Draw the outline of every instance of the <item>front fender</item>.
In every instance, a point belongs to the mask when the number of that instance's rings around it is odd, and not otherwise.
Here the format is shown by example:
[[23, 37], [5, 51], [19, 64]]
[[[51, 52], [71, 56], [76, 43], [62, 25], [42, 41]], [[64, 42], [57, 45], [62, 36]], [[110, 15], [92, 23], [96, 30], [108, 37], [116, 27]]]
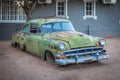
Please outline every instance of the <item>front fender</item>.
[[64, 50], [60, 50], [58, 47], [58, 43], [61, 42], [65, 44], [65, 50], [71, 49], [70, 48], [70, 47], [68, 43], [64, 41], [57, 40], [49, 39], [44, 39], [43, 41], [45, 42], [42, 42], [42, 45], [44, 49], [44, 52], [47, 50], [51, 52], [53, 53], [51, 54], [57, 54], [62, 52]]

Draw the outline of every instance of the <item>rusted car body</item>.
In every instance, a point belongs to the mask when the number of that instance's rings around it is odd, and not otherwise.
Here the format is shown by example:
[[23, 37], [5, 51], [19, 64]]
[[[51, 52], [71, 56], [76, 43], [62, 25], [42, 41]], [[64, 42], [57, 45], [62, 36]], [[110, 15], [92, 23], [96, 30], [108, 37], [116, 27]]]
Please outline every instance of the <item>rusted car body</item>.
[[103, 60], [109, 58], [109, 56], [104, 49], [104, 46], [106, 43], [105, 39], [91, 36], [89, 36], [83, 33], [75, 31], [75, 30], [70, 21], [65, 19], [53, 18], [46, 19], [44, 18], [39, 18], [41, 19], [37, 19], [31, 20], [25, 23], [21, 30], [12, 35], [12, 46], [17, 47], [18, 47], [23, 50], [26, 51], [30, 52], [36, 55], [40, 56], [41, 59], [44, 59], [51, 63], [55, 63], [60, 65], [64, 65], [78, 63], [90, 62]]

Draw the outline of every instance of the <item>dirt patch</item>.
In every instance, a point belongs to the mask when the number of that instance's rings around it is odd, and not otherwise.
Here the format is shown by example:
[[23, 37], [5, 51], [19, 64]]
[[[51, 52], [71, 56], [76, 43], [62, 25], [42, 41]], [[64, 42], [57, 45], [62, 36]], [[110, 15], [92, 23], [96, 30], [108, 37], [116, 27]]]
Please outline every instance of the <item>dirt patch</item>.
[[105, 47], [107, 51], [107, 52], [110, 56], [110, 58], [109, 60], [105, 60], [98, 63], [98, 62], [89, 63], [81, 64], [77, 64], [65, 66], [63, 67], [64, 66], [53, 65], [49, 64], [45, 61], [40, 60], [39, 58], [31, 55], [26, 52], [24, 52], [18, 49], [11, 47], [10, 42], [11, 41], [0, 41], [0, 80], [119, 80], [120, 78], [120, 58], [120, 38], [112, 38], [107, 39], [107, 44]]

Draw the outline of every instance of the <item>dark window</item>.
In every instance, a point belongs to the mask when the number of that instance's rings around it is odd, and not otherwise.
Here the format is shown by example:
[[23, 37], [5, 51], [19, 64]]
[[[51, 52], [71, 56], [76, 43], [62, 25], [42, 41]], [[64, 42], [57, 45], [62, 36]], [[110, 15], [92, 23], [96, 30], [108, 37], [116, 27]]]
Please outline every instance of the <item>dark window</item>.
[[93, 6], [94, 8], [93, 3], [94, 2], [86, 2], [86, 15], [93, 15], [93, 10], [94, 12], [93, 8], [94, 10]]
[[30, 31], [32, 33], [40, 33], [41, 32], [39, 26], [38, 28], [37, 24], [31, 24]]
[[58, 2], [58, 15], [66, 15], [64, 14], [65, 12], [65, 2]]

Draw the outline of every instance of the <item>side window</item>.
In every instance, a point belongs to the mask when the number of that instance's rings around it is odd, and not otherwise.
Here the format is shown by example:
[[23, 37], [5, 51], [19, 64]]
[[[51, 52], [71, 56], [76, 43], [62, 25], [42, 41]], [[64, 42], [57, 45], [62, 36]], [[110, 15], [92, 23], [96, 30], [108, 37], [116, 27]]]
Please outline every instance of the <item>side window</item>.
[[38, 28], [37, 24], [31, 24], [30, 28], [30, 32], [33, 33], [40, 33], [41, 32], [39, 26]]
[[29, 24], [25, 24], [27, 25], [24, 25], [23, 32], [29, 33], [30, 31]]

